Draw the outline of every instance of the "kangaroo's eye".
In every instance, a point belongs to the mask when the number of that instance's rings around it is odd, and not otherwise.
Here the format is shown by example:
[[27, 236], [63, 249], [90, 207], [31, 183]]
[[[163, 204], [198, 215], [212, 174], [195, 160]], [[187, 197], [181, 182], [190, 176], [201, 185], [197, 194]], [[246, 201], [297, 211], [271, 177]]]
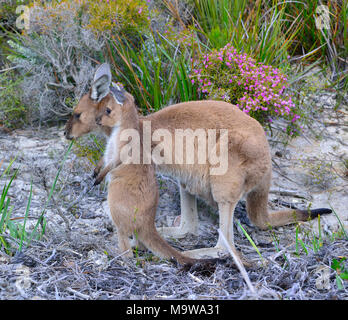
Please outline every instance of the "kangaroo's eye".
[[81, 115], [80, 113], [75, 113], [74, 116], [75, 119], [79, 119]]
[[112, 110], [109, 108], [106, 109], [106, 114], [110, 115], [108, 114], [110, 114]]

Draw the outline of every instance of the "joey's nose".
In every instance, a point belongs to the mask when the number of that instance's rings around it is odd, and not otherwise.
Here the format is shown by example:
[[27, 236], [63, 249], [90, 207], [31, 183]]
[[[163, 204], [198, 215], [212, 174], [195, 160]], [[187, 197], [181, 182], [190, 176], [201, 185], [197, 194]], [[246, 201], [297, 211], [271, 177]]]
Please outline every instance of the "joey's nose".
[[96, 118], [96, 122], [99, 126], [101, 123], [101, 117], [100, 116]]

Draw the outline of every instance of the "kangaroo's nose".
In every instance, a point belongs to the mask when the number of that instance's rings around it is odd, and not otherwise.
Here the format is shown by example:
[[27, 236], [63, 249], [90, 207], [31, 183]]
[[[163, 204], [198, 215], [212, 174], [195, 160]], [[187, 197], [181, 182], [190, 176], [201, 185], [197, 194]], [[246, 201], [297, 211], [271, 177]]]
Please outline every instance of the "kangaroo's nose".
[[99, 126], [101, 123], [100, 124], [101, 120], [101, 117], [100, 116], [96, 118], [96, 122]]
[[72, 138], [67, 130], [64, 130], [64, 135], [67, 140], [72, 140]]

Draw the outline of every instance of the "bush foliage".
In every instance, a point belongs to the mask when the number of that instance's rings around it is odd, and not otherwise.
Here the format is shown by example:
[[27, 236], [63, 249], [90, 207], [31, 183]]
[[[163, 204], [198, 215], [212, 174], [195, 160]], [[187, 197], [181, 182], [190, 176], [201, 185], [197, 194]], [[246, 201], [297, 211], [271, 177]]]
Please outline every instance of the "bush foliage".
[[195, 0], [178, 1], [174, 0], [100, 0], [96, 1], [78, 0], [55, 0], [43, 2], [30, 1], [30, 28], [21, 32], [8, 32], [9, 46], [8, 64], [17, 68], [23, 81], [16, 83], [18, 89], [16, 98], [28, 112], [28, 118], [34, 122], [64, 119], [69, 113], [83, 93], [88, 89], [95, 67], [100, 63], [107, 61], [111, 64], [117, 81], [121, 81], [129, 92], [134, 95], [141, 110], [151, 112], [173, 103], [198, 99], [222, 99], [235, 104], [251, 116], [256, 118], [265, 125], [279, 117], [286, 120], [289, 125], [286, 129], [289, 134], [296, 132], [299, 115], [295, 102], [288, 94], [293, 82], [291, 71], [291, 59], [304, 63], [318, 59], [318, 63], [325, 64], [331, 70], [333, 84], [340, 88], [348, 88], [347, 74], [343, 71], [345, 67], [342, 57], [348, 53], [347, 35], [344, 26], [346, 22], [347, 1], [330, 2], [327, 7], [336, 17], [338, 21], [330, 20], [329, 29], [320, 30], [316, 27], [317, 9], [320, 3], [312, 0], [305, 3], [279, 0], [271, 2], [240, 0], [235, 1]]
[[15, 74], [10, 72], [8, 72], [0, 75], [0, 126], [5, 126], [11, 128], [17, 128], [24, 124], [26, 120], [26, 109], [20, 99], [20, 96], [18, 92], [18, 87], [22, 79], [20, 78], [14, 81]]
[[[22, 93], [21, 98], [22, 103], [27, 106], [30, 120], [48, 121], [56, 119], [61, 119], [68, 115], [78, 99], [88, 89], [90, 80], [95, 68], [96, 62], [104, 60], [105, 37], [112, 32], [127, 32], [144, 27], [148, 24], [147, 17], [141, 13], [142, 6], [146, 5], [146, 1], [105, 1], [95, 2], [72, 0], [64, 0], [43, 3], [33, 2], [30, 6], [30, 28], [20, 33], [11, 34], [8, 43], [12, 53], [7, 57], [25, 79], [19, 85]], [[111, 20], [111, 15], [115, 16]]]

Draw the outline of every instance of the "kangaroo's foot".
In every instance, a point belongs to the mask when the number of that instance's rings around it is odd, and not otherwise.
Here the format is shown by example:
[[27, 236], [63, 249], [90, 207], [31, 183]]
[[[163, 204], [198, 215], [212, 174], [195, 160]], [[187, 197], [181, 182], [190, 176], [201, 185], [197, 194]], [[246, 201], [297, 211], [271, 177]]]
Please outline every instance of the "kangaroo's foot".
[[177, 227], [161, 227], [157, 228], [157, 230], [159, 233], [165, 237], [182, 238], [183, 238], [189, 234], [192, 234], [198, 236], [198, 228], [196, 227], [191, 228], [189, 227], [184, 227], [181, 226]]
[[133, 251], [129, 249], [125, 251], [121, 251], [120, 249], [120, 254], [121, 258], [125, 260], [132, 259], [134, 257], [133, 252]]
[[214, 246], [216, 247], [207, 248], [203, 248], [191, 250], [186, 251], [182, 252], [185, 256], [196, 259], [209, 258], [218, 258], [227, 255], [228, 253], [226, 249], [220, 246]]
[[[228, 251], [223, 247], [219, 245], [217, 245], [217, 246], [209, 248], [203, 248], [192, 250], [190, 250], [182, 252], [185, 256], [196, 259], [200, 259], [213, 258], [213, 259], [220, 258], [225, 258], [225, 257], [230, 255]], [[245, 267], [249, 268], [253, 265], [239, 252], [237, 252], [238, 256], [242, 263]]]

